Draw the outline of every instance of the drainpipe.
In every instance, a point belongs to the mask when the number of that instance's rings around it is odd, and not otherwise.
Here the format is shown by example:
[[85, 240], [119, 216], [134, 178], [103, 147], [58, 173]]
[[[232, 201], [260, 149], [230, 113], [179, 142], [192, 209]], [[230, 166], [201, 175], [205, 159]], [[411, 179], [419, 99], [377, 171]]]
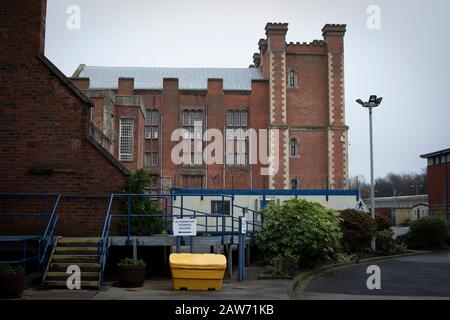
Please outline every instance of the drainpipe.
[[159, 155], [160, 175], [160, 191], [161, 195], [163, 192], [162, 188], [163, 182], [163, 153], [162, 155], [163, 149], [163, 116], [161, 110], [161, 104], [160, 106], [160, 122], [159, 147]]
[[[204, 122], [205, 124], [204, 126], [206, 131], [205, 132], [206, 143], [205, 141], [203, 145], [205, 148], [208, 143], [208, 133], [207, 135], [208, 127], [208, 93], [206, 94], [205, 103], [205, 110], [204, 115], [205, 113], [205, 118]], [[208, 189], [208, 163], [207, 153], [205, 153], [206, 157], [205, 162], [205, 188]]]
[[445, 185], [446, 203], [446, 210], [447, 220], [449, 223], [449, 191], [448, 193], [449, 188], [448, 169], [449, 163], [447, 160], [447, 155], [443, 155], [445, 156]]

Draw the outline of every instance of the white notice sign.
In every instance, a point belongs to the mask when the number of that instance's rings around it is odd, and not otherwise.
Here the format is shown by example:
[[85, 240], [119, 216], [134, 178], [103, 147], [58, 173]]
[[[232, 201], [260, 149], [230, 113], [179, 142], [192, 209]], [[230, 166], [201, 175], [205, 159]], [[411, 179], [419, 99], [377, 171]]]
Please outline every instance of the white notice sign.
[[246, 234], [247, 230], [247, 227], [246, 218], [242, 218], [241, 221], [242, 221], [241, 230], [241, 234]]
[[173, 235], [176, 236], [196, 236], [197, 234], [197, 228], [196, 219], [174, 219], [173, 224]]

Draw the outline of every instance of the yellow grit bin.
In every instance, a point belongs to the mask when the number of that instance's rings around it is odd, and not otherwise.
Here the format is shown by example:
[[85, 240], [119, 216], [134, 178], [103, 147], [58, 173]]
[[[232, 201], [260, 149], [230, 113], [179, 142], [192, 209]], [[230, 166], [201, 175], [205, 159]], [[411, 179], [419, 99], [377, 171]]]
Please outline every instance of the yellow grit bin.
[[206, 291], [211, 290], [221, 290], [222, 288], [223, 279], [227, 264], [227, 261], [225, 256], [221, 254], [200, 254], [178, 253], [174, 253], [170, 255], [169, 260], [172, 277], [173, 289], [178, 290]]

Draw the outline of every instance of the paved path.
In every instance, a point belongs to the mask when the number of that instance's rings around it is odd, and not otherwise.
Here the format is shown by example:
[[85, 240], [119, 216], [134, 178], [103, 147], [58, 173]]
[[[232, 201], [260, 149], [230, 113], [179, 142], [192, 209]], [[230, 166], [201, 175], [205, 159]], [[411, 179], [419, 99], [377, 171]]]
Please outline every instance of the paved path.
[[[436, 253], [404, 257], [352, 266], [342, 268], [322, 274], [312, 280], [306, 287], [303, 292], [297, 292], [296, 297], [300, 299], [398, 299], [406, 298], [410, 299], [443, 298], [450, 299], [450, 252]], [[378, 265], [381, 270], [381, 290], [369, 290], [366, 284], [367, 278], [370, 276], [366, 273], [368, 265]]]
[[206, 292], [186, 291], [173, 291], [170, 279], [156, 279], [146, 280], [144, 286], [137, 288], [121, 288], [114, 286], [114, 282], [106, 282], [101, 290], [44, 290], [40, 288], [32, 288], [25, 291], [22, 298], [27, 300], [52, 299], [72, 299], [107, 300], [169, 300], [173, 299], [190, 300], [207, 300], [205, 299], [220, 300], [232, 299], [239, 300], [285, 300], [293, 298], [292, 288], [293, 284], [293, 280], [256, 280], [260, 269], [256, 267], [247, 268], [247, 276], [246, 280], [242, 282], [232, 279], [227, 279], [224, 281], [222, 291], [210, 291]]

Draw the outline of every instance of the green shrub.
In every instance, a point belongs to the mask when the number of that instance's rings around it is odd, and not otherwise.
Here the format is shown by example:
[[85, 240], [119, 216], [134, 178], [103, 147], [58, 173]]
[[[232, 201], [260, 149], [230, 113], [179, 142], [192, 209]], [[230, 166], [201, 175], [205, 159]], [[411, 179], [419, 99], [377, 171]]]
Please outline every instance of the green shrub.
[[394, 233], [390, 228], [389, 230], [385, 230], [377, 232], [376, 237], [376, 247], [378, 252], [385, 255], [393, 254], [397, 254], [406, 253], [407, 249], [406, 245], [400, 241], [394, 239]]
[[437, 215], [433, 215], [415, 221], [411, 223], [410, 228], [408, 239], [408, 246], [412, 248], [421, 249], [435, 249], [444, 248], [446, 245], [446, 240], [448, 236], [449, 232], [446, 220], [442, 217]]
[[353, 263], [358, 262], [359, 258], [356, 254], [349, 254], [342, 252], [341, 252], [337, 254], [334, 260], [334, 262], [338, 264]]
[[385, 216], [381, 215], [376, 215], [376, 224], [378, 233], [380, 231], [389, 230], [391, 227], [391, 223], [390, 219]]
[[23, 267], [15, 265], [5, 264], [0, 264], [0, 274], [12, 274], [19, 273], [24, 271]]
[[[124, 206], [127, 214], [128, 207], [130, 204], [130, 213], [133, 215], [142, 215], [142, 217], [131, 217], [131, 234], [134, 236], [149, 236], [155, 234], [160, 234], [164, 228], [164, 220], [159, 217], [151, 217], [149, 216], [145, 217], [145, 215], [161, 215], [162, 213], [159, 202], [148, 198], [133, 198], [128, 205], [128, 200], [127, 200]], [[132, 194], [145, 194], [145, 188], [149, 182], [149, 174], [143, 169], [139, 169], [129, 176], [127, 184], [127, 193]], [[128, 227], [127, 218], [123, 217], [119, 223], [119, 231], [121, 235], [127, 235], [128, 231]]]
[[345, 251], [349, 253], [358, 252], [362, 252], [369, 247], [370, 241], [375, 235], [376, 230], [376, 226], [369, 215], [367, 213], [351, 209], [340, 211], [341, 223], [341, 228], [343, 233], [343, 237], [342, 244]]
[[257, 234], [257, 238], [258, 244], [269, 259], [280, 268], [301, 267], [312, 267], [321, 263], [332, 261], [336, 254], [340, 248], [340, 242], [342, 235], [339, 227], [340, 219], [335, 211], [328, 209], [317, 203], [309, 202], [305, 200], [292, 199], [285, 202], [280, 206], [271, 204], [263, 210], [264, 224], [263, 228]]
[[142, 260], [133, 259], [129, 258], [123, 258], [118, 264], [118, 266], [145, 266], [145, 262]]

